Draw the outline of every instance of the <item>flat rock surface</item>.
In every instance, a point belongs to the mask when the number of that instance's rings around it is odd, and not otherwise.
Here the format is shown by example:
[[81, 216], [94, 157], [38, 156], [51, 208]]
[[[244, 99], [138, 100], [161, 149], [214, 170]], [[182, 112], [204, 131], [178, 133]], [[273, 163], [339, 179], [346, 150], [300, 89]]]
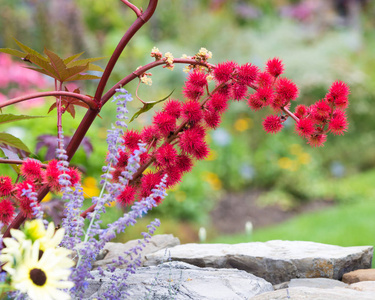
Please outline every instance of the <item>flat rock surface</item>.
[[374, 292], [364, 291], [359, 291], [347, 288], [340, 288], [326, 289], [303, 287], [297, 287], [293, 288], [282, 289], [273, 292], [269, 292], [259, 295], [255, 296], [250, 300], [315, 300], [374, 300], [375, 296]]
[[[125, 251], [128, 251], [139, 244], [138, 240], [132, 240], [125, 243], [116, 243], [110, 242], [106, 243], [104, 247], [102, 252], [104, 257], [94, 262], [93, 266], [95, 270], [98, 266], [104, 267], [107, 265], [112, 263], [113, 259], [117, 260], [121, 256], [125, 257]], [[161, 249], [170, 248], [180, 244], [179, 239], [171, 234], [162, 234], [158, 235], [155, 235], [150, 238], [148, 243], [145, 243], [145, 246], [141, 252], [141, 260], [143, 263], [145, 255], [161, 250]], [[120, 265], [119, 268], [126, 268], [126, 265]]]
[[352, 271], [343, 275], [342, 281], [349, 284], [364, 281], [375, 281], [375, 269], [362, 269], [358, 270]]
[[291, 280], [288, 285], [289, 288], [300, 287], [308, 287], [324, 289], [331, 289], [335, 287], [347, 287], [349, 286], [341, 281], [327, 278], [299, 278], [297, 279], [291, 279]]
[[[273, 291], [272, 285], [264, 280], [246, 272], [232, 269], [223, 269], [201, 268], [180, 262], [168, 262], [155, 267], [145, 267], [139, 268], [135, 274], [131, 274], [127, 279], [127, 288], [121, 291], [124, 299], [126, 293], [130, 294], [128, 298], [134, 300], [148, 299], [157, 300], [173, 299], [178, 300], [191, 299], [208, 300], [233, 300], [248, 299], [262, 293]], [[91, 299], [100, 298], [111, 283], [111, 273], [106, 272], [105, 277], [101, 278], [97, 270], [91, 272], [95, 279], [88, 281], [89, 287], [82, 299]], [[122, 269], [117, 269], [114, 274], [119, 275], [126, 271]]]
[[[370, 268], [373, 254], [373, 246], [343, 247], [312, 242], [296, 241], [289, 241], [273, 240], [275, 241], [246, 243], [229, 245], [227, 244], [187, 244], [181, 245], [168, 249], [170, 261], [180, 261], [201, 267], [224, 268], [233, 268], [246, 271], [259, 277], [263, 278], [272, 284], [276, 284], [291, 280], [293, 278], [314, 278], [318, 277], [336, 279], [341, 280], [343, 274], [358, 269]], [[143, 266], [155, 266], [165, 261], [165, 249], [145, 256], [146, 260]]]

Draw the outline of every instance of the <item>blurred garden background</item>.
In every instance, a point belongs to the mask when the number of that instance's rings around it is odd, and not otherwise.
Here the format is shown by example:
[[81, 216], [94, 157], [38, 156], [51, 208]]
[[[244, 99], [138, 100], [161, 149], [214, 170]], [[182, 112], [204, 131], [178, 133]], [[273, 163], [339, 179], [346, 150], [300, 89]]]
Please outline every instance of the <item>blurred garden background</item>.
[[[169, 191], [167, 199], [148, 216], [116, 239], [122, 241], [137, 238], [151, 220], [157, 217], [162, 221], [157, 233], [172, 233], [183, 242], [199, 242], [198, 233], [200, 227], [206, 228], [206, 242], [229, 242], [265, 241], [272, 239], [307, 240], [347, 246], [364, 245], [375, 245], [375, 7], [374, 1], [340, 0], [161, 0], [152, 19], [133, 39], [121, 57], [107, 88], [140, 66], [152, 61], [150, 51], [155, 45], [162, 52], [172, 52], [174, 56], [194, 55], [202, 46], [213, 52], [212, 64], [233, 59], [240, 63], [251, 62], [262, 68], [269, 58], [278, 57], [285, 63], [287, 76], [296, 82], [300, 89], [299, 103], [310, 104], [324, 97], [331, 83], [337, 80], [345, 81], [351, 87], [350, 104], [348, 111], [349, 131], [343, 136], [329, 136], [323, 148], [312, 148], [295, 134], [293, 122], [286, 122], [284, 130], [276, 135], [267, 134], [262, 128], [262, 118], [271, 112], [266, 110], [255, 113], [244, 103], [233, 102], [223, 121], [222, 127], [210, 133], [209, 143], [212, 150], [208, 160], [197, 163], [192, 172], [184, 177], [181, 185]], [[14, 38], [40, 52], [46, 47], [64, 57], [84, 51], [83, 57], [107, 57], [97, 63], [103, 67], [125, 31], [135, 18], [135, 14], [118, 0], [0, 0], [0, 47], [17, 48]], [[49, 98], [25, 102], [14, 107], [8, 107], [2, 112], [48, 116], [42, 119], [21, 121], [10, 126], [2, 125], [1, 131], [11, 133], [23, 140], [41, 161], [50, 159], [54, 141], [49, 137], [56, 134], [56, 117], [53, 112], [46, 115], [54, 99]], [[106, 131], [115, 119], [115, 103], [109, 103], [104, 108], [72, 162], [83, 172], [87, 207], [99, 190], [98, 180], [106, 151]], [[26, 68], [26, 63], [0, 53], [0, 102], [29, 92], [53, 89], [52, 81]], [[153, 86], [141, 86], [139, 94], [146, 102], [163, 98], [175, 89], [172, 97], [182, 99], [181, 91], [186, 75], [179, 65], [172, 71], [161, 68], [152, 70]], [[65, 114], [63, 121], [65, 136], [72, 135], [85, 111], [77, 110], [75, 118]], [[56, 220], [62, 211], [58, 195], [49, 195], [43, 204]], [[67, 86], [70, 91], [80, 87], [81, 93], [93, 95], [98, 81], [78, 82]], [[152, 111], [130, 123], [129, 128], [139, 128], [151, 122]], [[107, 222], [118, 218], [123, 212], [120, 207], [108, 207]], [[0, 164], [0, 172], [16, 177], [16, 173], [8, 166]], [[130, 117], [141, 105], [135, 99], [130, 106]], [[137, 82], [124, 87], [131, 93], [135, 93]], [[137, 6], [146, 8], [147, 0], [134, 1]], [[255, 229], [250, 234], [249, 221]]]

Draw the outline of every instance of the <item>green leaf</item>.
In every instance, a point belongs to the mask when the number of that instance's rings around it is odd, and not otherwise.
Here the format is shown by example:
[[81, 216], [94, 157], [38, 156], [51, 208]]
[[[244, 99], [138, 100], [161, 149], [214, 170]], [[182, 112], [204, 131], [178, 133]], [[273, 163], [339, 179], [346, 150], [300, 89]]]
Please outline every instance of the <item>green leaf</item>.
[[94, 58], [90, 58], [84, 59], [73, 61], [67, 64], [68, 67], [76, 66], [87, 65], [89, 63], [91, 63], [105, 58], [107, 57], [98, 57]]
[[59, 75], [58, 74], [50, 64], [48, 61], [45, 61], [41, 59], [37, 56], [31, 54], [27, 54], [24, 58], [30, 61], [46, 71], [47, 75], [54, 78], [58, 80]]
[[70, 62], [81, 56], [84, 52], [83, 52], [76, 54], [64, 59], [64, 63], [68, 66]]
[[69, 81], [82, 80], [87, 80], [100, 79], [100, 77], [93, 75], [86, 74], [82, 75], [80, 74], [78, 74], [69, 79]]
[[26, 53], [30, 54], [39, 58], [40, 59], [46, 61], [44, 62], [48, 62], [48, 59], [38, 52], [32, 49], [18, 41], [19, 40], [14, 39], [18, 46]]
[[31, 151], [29, 149], [21, 140], [14, 136], [10, 134], [4, 132], [0, 132], [0, 143], [3, 143], [16, 148], [19, 149], [23, 150], [29, 153], [31, 153]]
[[154, 106], [158, 103], [162, 102], [169, 98], [173, 93], [175, 89], [173, 89], [171, 93], [169, 95], [162, 99], [157, 101], [151, 102], [147, 102], [143, 103], [143, 107], [133, 115], [134, 116], [130, 119], [129, 123], [133, 121], [135, 119], [139, 117], [139, 115], [148, 111]]
[[89, 65], [88, 63], [88, 69], [86, 70], [95, 71], [104, 72], [104, 68], [103, 70], [100, 66], [90, 63]]
[[59, 79], [60, 82], [64, 82], [63, 78], [68, 77], [67, 67], [62, 59], [55, 53], [45, 48], [44, 51], [45, 54], [49, 57], [51, 65], [58, 75]]
[[82, 72], [86, 71], [88, 69], [88, 65], [83, 65], [85, 66], [79, 66], [69, 67], [64, 75], [62, 82], [63, 81], [71, 81], [75, 79], [70, 79], [73, 77], [80, 74]]
[[25, 53], [18, 50], [7, 48], [0, 48], [0, 52], [16, 56], [22, 58], [26, 57], [25, 56]]
[[12, 122], [20, 120], [30, 119], [37, 118], [44, 118], [44, 116], [34, 116], [22, 115], [4, 114], [0, 114], [0, 124], [9, 123], [7, 122]]

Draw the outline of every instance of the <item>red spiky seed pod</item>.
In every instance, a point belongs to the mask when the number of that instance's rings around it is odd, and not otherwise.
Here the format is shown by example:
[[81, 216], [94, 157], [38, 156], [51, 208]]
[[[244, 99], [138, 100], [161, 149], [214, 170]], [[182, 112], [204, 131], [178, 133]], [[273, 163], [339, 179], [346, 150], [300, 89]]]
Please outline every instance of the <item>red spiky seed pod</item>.
[[271, 133], [271, 134], [279, 132], [283, 127], [282, 122], [280, 116], [276, 115], [269, 115], [264, 119], [263, 124], [264, 129], [267, 133]]
[[193, 166], [193, 162], [189, 155], [181, 154], [177, 156], [176, 165], [180, 173], [187, 173], [191, 171]]
[[133, 151], [136, 149], [138, 149], [138, 143], [142, 142], [141, 141], [141, 134], [136, 130], [126, 130], [123, 136], [124, 142], [123, 144], [131, 151]]
[[176, 128], [176, 119], [167, 113], [165, 112], [157, 112], [154, 116], [153, 123], [159, 130], [159, 131], [162, 135], [167, 136], [172, 132], [174, 132]]
[[278, 77], [280, 75], [284, 72], [284, 65], [282, 62], [282, 60], [276, 57], [277, 58], [270, 59], [267, 61], [266, 66], [266, 71], [271, 75], [274, 77]]
[[213, 72], [214, 79], [219, 83], [221, 83], [226, 82], [230, 80], [233, 72], [238, 69], [238, 65], [237, 63], [232, 61], [228, 61], [228, 62], [219, 63], [216, 67]]
[[274, 80], [274, 78], [267, 72], [259, 72], [257, 78], [256, 82], [260, 88], [261, 87], [271, 86]]
[[302, 118], [298, 120], [295, 126], [296, 131], [298, 134], [299, 135], [306, 138], [313, 134], [315, 131], [314, 122], [309, 118]]
[[175, 148], [170, 144], [165, 144], [158, 149], [155, 155], [156, 162], [157, 166], [163, 169], [168, 168], [175, 164], [177, 158], [177, 154], [178, 154]]
[[336, 135], [342, 135], [348, 128], [348, 124], [346, 116], [342, 111], [338, 110], [334, 112], [332, 119], [330, 120], [329, 127], [328, 127], [331, 132]]
[[177, 119], [180, 117], [181, 111], [182, 106], [180, 101], [172, 99], [171, 99], [164, 103], [163, 110], [164, 111], [170, 115]]
[[13, 220], [15, 212], [15, 209], [11, 200], [7, 198], [6, 198], [0, 201], [0, 222], [1, 222], [5, 225], [7, 225]]
[[38, 180], [42, 178], [42, 166], [41, 162], [35, 159], [27, 158], [23, 163], [20, 169], [21, 173], [26, 179], [33, 180]]
[[52, 192], [58, 192], [61, 188], [60, 184], [59, 183], [59, 178], [58, 178], [61, 173], [61, 172], [58, 167], [58, 161], [54, 159], [54, 160], [49, 161], [46, 170], [43, 174], [43, 179], [44, 183], [47, 183], [50, 188]]
[[256, 66], [249, 63], [245, 63], [247, 64], [242, 65], [238, 68], [238, 72], [237, 76], [240, 83], [244, 85], [249, 85], [253, 84], [256, 79], [259, 72], [259, 68]]
[[218, 93], [214, 93], [211, 97], [212, 98], [208, 101], [207, 105], [213, 108], [220, 113], [221, 113], [225, 112], [228, 108], [228, 100], [226, 96], [222, 94]]
[[312, 135], [308, 137], [308, 144], [309, 144], [313, 147], [319, 147], [324, 146], [325, 140], [326, 142], [327, 136], [324, 134], [312, 134]]
[[12, 179], [8, 176], [0, 176], [0, 197], [5, 196], [6, 196], [10, 195], [13, 189]]
[[152, 188], [153, 189], [161, 182], [162, 176], [160, 173], [155, 173], [149, 172], [151, 173], [144, 174], [142, 178], [141, 179], [141, 189], [140, 194], [141, 198], [149, 196], [152, 192]]
[[248, 89], [246, 85], [235, 82], [236, 83], [233, 83], [230, 90], [231, 90], [231, 96], [234, 100], [239, 101], [244, 100], [247, 95], [247, 89]]
[[204, 94], [204, 88], [200, 86], [194, 85], [188, 82], [187, 81], [183, 89], [183, 93], [185, 96], [187, 98], [194, 101], [198, 101], [200, 97]]
[[121, 192], [117, 198], [117, 202], [122, 206], [124, 207], [130, 205], [134, 202], [136, 192], [136, 188], [135, 188], [131, 186], [127, 185]]
[[203, 115], [202, 109], [200, 103], [196, 101], [188, 101], [184, 103], [182, 107], [182, 115], [186, 121], [187, 121], [190, 123], [196, 123], [200, 121], [202, 119]]
[[[160, 132], [158, 129], [156, 125], [149, 125], [151, 126], [146, 126], [142, 129], [141, 133], [141, 137], [142, 141], [143, 141], [151, 147], [156, 147], [161, 138]], [[171, 123], [175, 124], [174, 121]]]
[[301, 118], [305, 117], [307, 115], [308, 111], [308, 110], [307, 106], [303, 105], [304, 104], [301, 104], [297, 105], [295, 109], [295, 113], [294, 113], [296, 117]]
[[192, 71], [194, 72], [189, 73], [189, 75], [187, 81], [187, 82], [192, 84], [193, 85], [203, 88], [207, 85], [207, 74], [203, 73], [204, 72], [197, 70]]
[[290, 80], [286, 78], [279, 78], [277, 81], [276, 88], [276, 92], [279, 98], [284, 101], [285, 105], [288, 101], [295, 100], [298, 96], [299, 92], [298, 88], [295, 83]]

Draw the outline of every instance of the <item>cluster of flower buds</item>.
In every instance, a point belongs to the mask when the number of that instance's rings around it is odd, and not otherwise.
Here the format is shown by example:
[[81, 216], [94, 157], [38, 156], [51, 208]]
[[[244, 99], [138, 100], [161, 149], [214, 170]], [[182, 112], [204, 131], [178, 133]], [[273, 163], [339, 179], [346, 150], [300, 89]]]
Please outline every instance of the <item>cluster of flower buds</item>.
[[[291, 116], [296, 122], [297, 133], [307, 139], [309, 144], [313, 146], [321, 146], [326, 138], [326, 133], [330, 131], [335, 134], [342, 134], [347, 128], [346, 116], [343, 110], [347, 107], [349, 90], [345, 83], [335, 82], [332, 86], [326, 98], [309, 107], [298, 105], [294, 114], [289, 109], [292, 101], [297, 99], [299, 92], [298, 87], [290, 79], [279, 76], [285, 71], [281, 59], [275, 58], [267, 61], [265, 70], [261, 71], [257, 66], [249, 63], [240, 65], [232, 61], [221, 63], [214, 67], [198, 68], [191, 68], [183, 89], [185, 100], [170, 99], [164, 103], [162, 110], [156, 112], [151, 125], [144, 127], [141, 131], [129, 130], [124, 133], [123, 140], [127, 150], [118, 152], [119, 159], [113, 174], [114, 180], [118, 180], [125, 168], [129, 157], [133, 151], [138, 149], [138, 142], [146, 143], [147, 151], [140, 156], [140, 169], [135, 176], [122, 191], [117, 200], [123, 205], [128, 205], [141, 198], [149, 195], [162, 178], [167, 174], [167, 189], [180, 182], [183, 175], [191, 170], [194, 160], [201, 160], [209, 156], [209, 148], [205, 140], [207, 130], [217, 128], [221, 122], [221, 117], [228, 107], [228, 101], [232, 99], [237, 101], [246, 100], [250, 108], [256, 111], [268, 105], [276, 113], [265, 118], [263, 124], [264, 129], [271, 134], [282, 130], [284, 120]], [[212, 54], [201, 49], [200, 53], [193, 57], [206, 61]], [[209, 92], [208, 82], [212, 77], [216, 86]], [[166, 65], [173, 65], [172, 61], [167, 61]]]
[[69, 181], [73, 185], [80, 181], [80, 174], [76, 169], [71, 167], [64, 171], [61, 170], [57, 160], [52, 160], [46, 165], [35, 159], [26, 159], [23, 163], [20, 169], [20, 174], [23, 179], [21, 182], [13, 183], [11, 178], [8, 176], [0, 176], [0, 221], [4, 224], [9, 224], [13, 219], [16, 207], [28, 218], [32, 218], [35, 217], [35, 206], [40, 206], [33, 197], [40, 189], [46, 183], [52, 192], [59, 192], [62, 187], [59, 182], [59, 176], [64, 172], [69, 176]]

